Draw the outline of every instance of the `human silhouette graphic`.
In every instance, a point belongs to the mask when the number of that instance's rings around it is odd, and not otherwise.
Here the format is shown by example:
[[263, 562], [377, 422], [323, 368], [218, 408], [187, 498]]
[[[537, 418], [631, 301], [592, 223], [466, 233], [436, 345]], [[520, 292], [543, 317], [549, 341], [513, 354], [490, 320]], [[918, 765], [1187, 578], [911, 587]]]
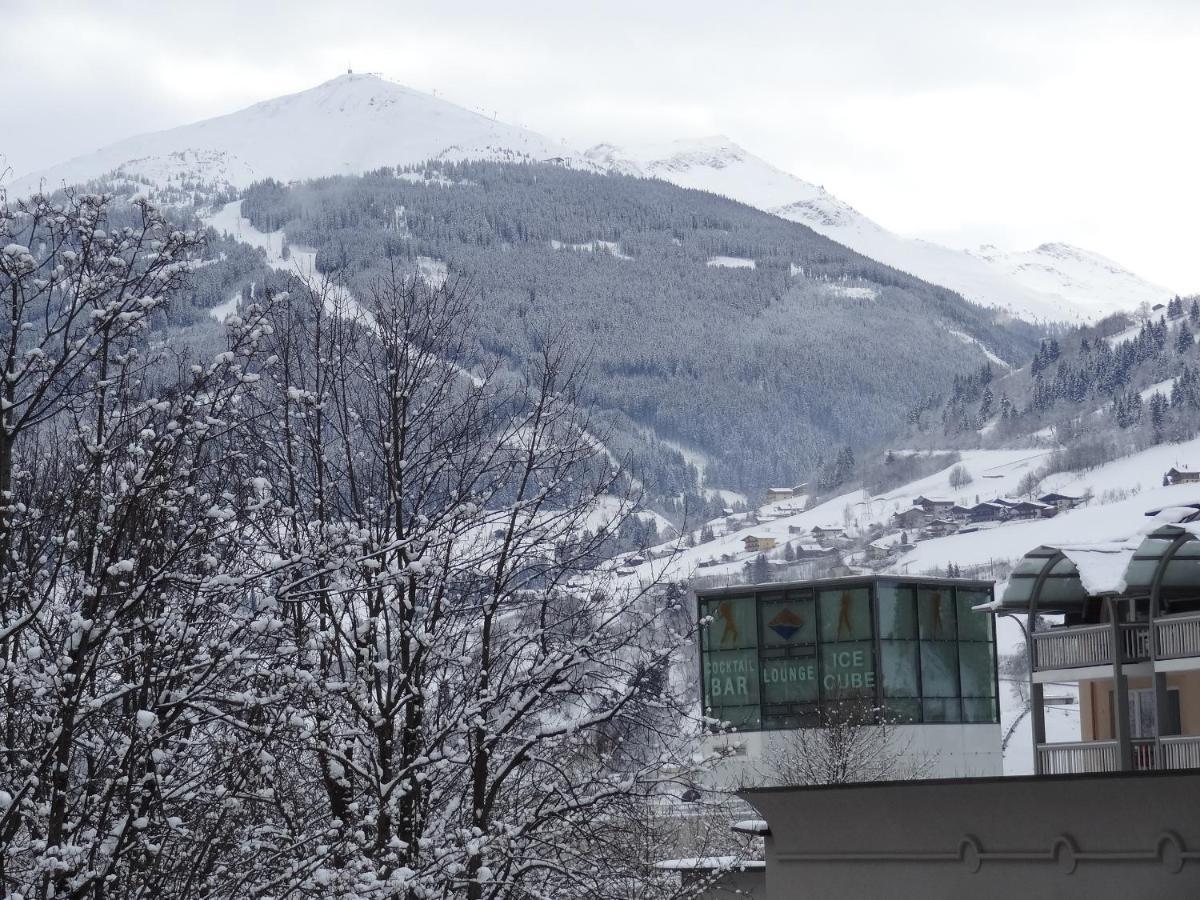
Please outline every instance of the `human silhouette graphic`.
[[730, 601], [724, 601], [718, 606], [717, 613], [718, 618], [723, 622], [723, 630], [719, 645], [724, 646], [728, 643], [737, 644], [739, 637], [739, 630], [736, 623], [733, 606]]

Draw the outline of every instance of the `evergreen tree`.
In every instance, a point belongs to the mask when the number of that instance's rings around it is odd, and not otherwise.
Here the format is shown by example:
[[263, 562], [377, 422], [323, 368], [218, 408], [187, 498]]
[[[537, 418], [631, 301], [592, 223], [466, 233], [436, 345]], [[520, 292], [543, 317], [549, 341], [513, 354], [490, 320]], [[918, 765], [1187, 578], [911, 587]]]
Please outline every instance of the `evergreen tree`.
[[1176, 341], [1176, 351], [1181, 354], [1185, 353], [1194, 345], [1195, 341], [1193, 333], [1186, 323], [1181, 323], [1178, 330]]

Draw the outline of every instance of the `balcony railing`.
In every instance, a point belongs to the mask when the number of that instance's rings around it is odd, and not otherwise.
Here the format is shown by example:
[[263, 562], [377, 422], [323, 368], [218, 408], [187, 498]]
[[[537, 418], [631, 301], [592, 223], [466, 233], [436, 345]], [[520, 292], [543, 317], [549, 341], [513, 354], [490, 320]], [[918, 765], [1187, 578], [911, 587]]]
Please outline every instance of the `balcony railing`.
[[[1117, 740], [1066, 743], [1040, 744], [1037, 749], [1041, 773], [1050, 775], [1113, 772], [1120, 770], [1120, 754]], [[1154, 739], [1135, 739], [1132, 743], [1134, 771], [1165, 769], [1171, 770], [1200, 768], [1200, 736], [1161, 737], [1161, 753], [1156, 760]]]
[[[1113, 663], [1113, 632], [1110, 625], [1061, 627], [1033, 634], [1034, 666], [1037, 671], [1107, 665]], [[1149, 658], [1148, 625], [1131, 623], [1119, 626], [1122, 662], [1135, 662]]]
[[1038, 744], [1039, 770], [1041, 774], [1050, 775], [1075, 774], [1089, 772], [1114, 772], [1120, 769], [1119, 749], [1116, 741], [1094, 741], [1086, 742], [1047, 744]]
[[1155, 620], [1155, 627], [1157, 658], [1162, 659], [1174, 659], [1200, 656], [1200, 614], [1191, 614], [1178, 616], [1168, 616]]

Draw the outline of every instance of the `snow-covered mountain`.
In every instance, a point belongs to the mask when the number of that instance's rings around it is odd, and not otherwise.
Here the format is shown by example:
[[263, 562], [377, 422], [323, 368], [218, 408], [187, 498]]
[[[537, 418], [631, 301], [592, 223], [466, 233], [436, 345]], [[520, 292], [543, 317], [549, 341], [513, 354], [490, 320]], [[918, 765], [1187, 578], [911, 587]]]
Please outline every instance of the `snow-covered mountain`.
[[53, 189], [115, 172], [160, 186], [192, 181], [240, 188], [268, 176], [285, 181], [337, 174], [354, 174], [384, 166], [412, 165], [431, 159], [555, 160], [590, 167], [580, 154], [547, 137], [493, 119], [454, 104], [368, 74], [345, 74], [305, 91], [268, 100], [230, 114], [184, 126], [134, 137], [15, 180], [8, 188], [11, 196], [22, 196], [40, 188]]
[[[1085, 319], [1096, 319], [1119, 309], [1127, 310], [1143, 302], [1153, 304], [1162, 302], [1174, 292], [1150, 283], [1102, 255], [1059, 242], [1043, 244], [1031, 250], [1020, 252], [1006, 252], [990, 245], [979, 247], [973, 254], [1024, 287], [1082, 307]], [[1087, 308], [1093, 305], [1096, 311], [1089, 313]]]
[[790, 174], [753, 155], [723, 136], [631, 149], [602, 144], [585, 151], [589, 160], [612, 171], [661, 179], [683, 186], [721, 194], [805, 225], [869, 257], [951, 289], [980, 304], [1005, 308], [1020, 317], [1037, 320], [1092, 321], [1114, 312], [1131, 310], [1143, 302], [1164, 303], [1171, 291], [1148, 282], [1099, 255], [1062, 244], [1046, 244], [1026, 253], [1006, 253], [989, 246], [974, 253], [892, 233], [819, 186]]

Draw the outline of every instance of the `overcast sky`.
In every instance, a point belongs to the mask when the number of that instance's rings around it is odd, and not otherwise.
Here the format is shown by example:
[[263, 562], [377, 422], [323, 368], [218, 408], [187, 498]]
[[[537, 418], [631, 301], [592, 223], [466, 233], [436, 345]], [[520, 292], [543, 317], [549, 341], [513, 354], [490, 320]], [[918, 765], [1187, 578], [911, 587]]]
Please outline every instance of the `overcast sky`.
[[1200, 210], [1200, 0], [1039, 0], [792, 0], [788, 2], [524, 2], [326, 2], [254, 0], [179, 3], [0, 0], [0, 148], [16, 176], [135, 134], [201, 119], [319, 83], [353, 65], [572, 142], [645, 142], [722, 133], [780, 167], [823, 186], [890, 229], [963, 247], [988, 242], [1019, 250], [1053, 239], [1092, 249], [1173, 290], [1200, 291], [1200, 236], [1194, 223]]

